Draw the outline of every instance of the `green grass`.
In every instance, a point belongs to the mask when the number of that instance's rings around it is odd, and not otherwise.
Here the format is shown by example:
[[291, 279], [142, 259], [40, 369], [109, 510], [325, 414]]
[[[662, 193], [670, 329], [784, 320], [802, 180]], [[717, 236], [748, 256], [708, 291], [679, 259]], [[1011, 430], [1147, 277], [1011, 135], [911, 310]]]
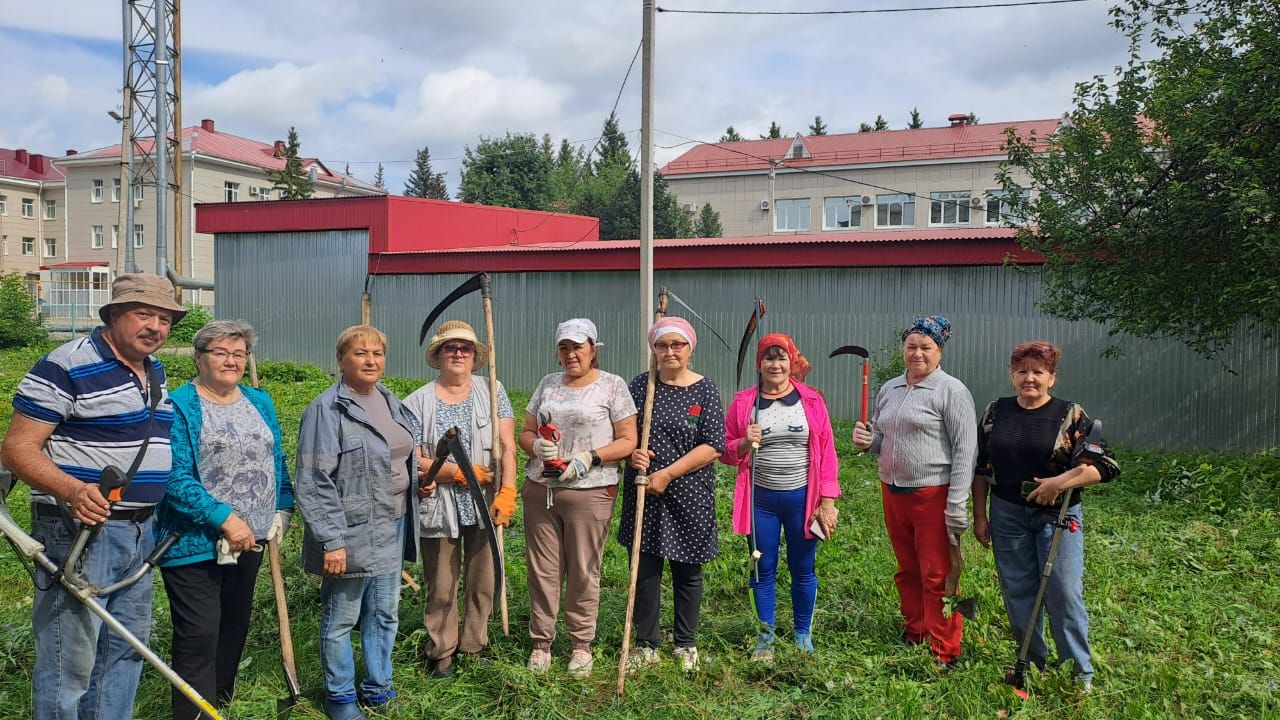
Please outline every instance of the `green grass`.
[[[883, 525], [873, 459], [852, 454], [847, 427], [838, 429], [842, 487], [840, 529], [818, 552], [819, 589], [814, 656], [800, 656], [789, 647], [789, 609], [785, 587], [780, 593], [780, 652], [773, 667], [757, 667], [746, 659], [755, 629], [745, 584], [744, 542], [728, 532], [731, 474], [722, 467], [719, 500], [722, 554], [708, 566], [699, 644], [705, 664], [697, 674], [685, 675], [670, 662], [670, 644], [661, 649], [668, 662], [628, 681], [624, 699], [613, 696], [627, 587], [626, 554], [611, 532], [604, 563], [594, 676], [583, 682], [566, 676], [567, 639], [556, 640], [552, 673], [536, 678], [522, 669], [529, 650], [522, 536], [518, 518], [507, 539], [512, 635], [504, 639], [494, 617], [491, 651], [462, 663], [454, 680], [433, 682], [421, 668], [422, 600], [406, 590], [401, 606], [401, 638], [395, 654], [398, 699], [386, 717], [639, 718], [1280, 718], [1277, 684], [1280, 680], [1280, 583], [1280, 459], [1270, 457], [1120, 452], [1123, 475], [1111, 486], [1091, 489], [1086, 496], [1086, 593], [1098, 679], [1092, 696], [1078, 696], [1063, 670], [1031, 675], [1032, 699], [1019, 702], [1001, 679], [1015, 655], [989, 554], [967, 536], [964, 590], [979, 597], [979, 618], [966, 624], [963, 662], [946, 676], [934, 671], [927, 650], [900, 645], [893, 558]], [[32, 589], [17, 561], [7, 554], [0, 567], [0, 717], [29, 717], [33, 644], [29, 621]], [[232, 716], [269, 719], [284, 692], [269, 577], [264, 571]], [[294, 718], [320, 718], [321, 675], [317, 651], [318, 581], [297, 566], [301, 533], [295, 529], [286, 541], [286, 577], [299, 670], [307, 699]], [[264, 385], [276, 398], [290, 453], [301, 411], [331, 380], [319, 370], [265, 362]], [[135, 711], [138, 718], [168, 718], [169, 688], [151, 669], [146, 670]], [[0, 352], [0, 392], [6, 400], [39, 351]], [[166, 598], [157, 577], [153, 647], [166, 657], [170, 632]], [[175, 385], [191, 374], [190, 358], [165, 358]], [[26, 523], [25, 493], [17, 489], [8, 506]], [[388, 379], [397, 393], [408, 393], [418, 381]], [[670, 592], [664, 599], [664, 628], [669, 628]], [[8, 425], [8, 402], [0, 411], [0, 429]]]

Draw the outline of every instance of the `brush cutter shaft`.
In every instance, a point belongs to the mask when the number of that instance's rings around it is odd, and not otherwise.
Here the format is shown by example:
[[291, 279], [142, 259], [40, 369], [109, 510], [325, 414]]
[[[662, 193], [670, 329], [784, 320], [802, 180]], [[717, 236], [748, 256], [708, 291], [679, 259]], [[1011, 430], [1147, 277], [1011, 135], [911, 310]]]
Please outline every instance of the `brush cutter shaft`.
[[1020, 648], [1018, 660], [1019, 665], [1025, 668], [1033, 635], [1038, 629], [1036, 620], [1039, 616], [1052, 572], [1062, 533], [1067, 526], [1066, 517], [1071, 504], [1071, 496], [1075, 489], [1068, 489], [1062, 503], [1041, 575], [1041, 580]]

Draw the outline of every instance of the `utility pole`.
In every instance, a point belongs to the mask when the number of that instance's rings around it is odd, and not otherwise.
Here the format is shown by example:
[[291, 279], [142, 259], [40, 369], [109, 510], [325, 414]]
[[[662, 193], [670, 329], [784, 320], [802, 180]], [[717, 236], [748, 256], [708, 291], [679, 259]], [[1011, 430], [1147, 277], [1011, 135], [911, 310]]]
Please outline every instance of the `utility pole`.
[[640, 236], [641, 306], [640, 329], [646, 340], [640, 344], [645, 349], [641, 367], [647, 367], [650, 350], [647, 341], [647, 330], [654, 317], [654, 271], [653, 248], [654, 213], [653, 116], [653, 88], [655, 0], [642, 0], [643, 13], [642, 34], [642, 93], [640, 146], [641, 180]]

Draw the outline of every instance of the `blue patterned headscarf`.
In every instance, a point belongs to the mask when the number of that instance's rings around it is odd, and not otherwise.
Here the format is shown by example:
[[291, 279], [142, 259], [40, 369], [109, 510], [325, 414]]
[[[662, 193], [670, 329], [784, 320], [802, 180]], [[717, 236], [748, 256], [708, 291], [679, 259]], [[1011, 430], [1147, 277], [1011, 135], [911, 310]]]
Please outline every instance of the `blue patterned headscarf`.
[[933, 339], [941, 348], [951, 335], [951, 323], [944, 315], [931, 315], [927, 317], [916, 317], [912, 325], [903, 331], [901, 338], [904, 342], [911, 333], [920, 333]]

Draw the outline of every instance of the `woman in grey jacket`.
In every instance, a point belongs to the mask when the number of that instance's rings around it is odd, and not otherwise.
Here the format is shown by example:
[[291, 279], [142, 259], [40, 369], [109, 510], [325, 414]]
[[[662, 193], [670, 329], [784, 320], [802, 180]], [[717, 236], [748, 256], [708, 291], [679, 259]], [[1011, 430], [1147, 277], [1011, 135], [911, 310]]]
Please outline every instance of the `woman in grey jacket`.
[[415, 560], [418, 537], [416, 482], [418, 459], [414, 443], [420, 435], [420, 423], [379, 380], [385, 367], [386, 336], [374, 327], [362, 325], [346, 329], [337, 340], [337, 357], [342, 379], [315, 399], [302, 416], [297, 452], [296, 503], [304, 518], [303, 562], [305, 571], [321, 575], [321, 660], [327, 689], [323, 707], [329, 720], [354, 720], [365, 717], [356, 704], [355, 668], [350, 634], [359, 621], [367, 676], [360, 684], [359, 700], [372, 707], [381, 707], [393, 699], [391, 655], [397, 631], [401, 573], [404, 560]]
[[927, 641], [940, 666], [948, 667], [961, 653], [962, 620], [959, 612], [943, 617], [943, 597], [955, 593], [960, 565], [952, 563], [952, 553], [968, 524], [966, 507], [976, 458], [976, 420], [973, 398], [962, 382], [940, 369], [943, 346], [952, 332], [946, 316], [919, 317], [901, 334], [906, 373], [886, 383], [878, 392], [873, 428], [856, 422], [852, 444], [863, 450], [878, 454], [885, 521], [899, 567], [895, 576], [905, 628], [903, 638], [909, 645]]
[[[423, 422], [420, 441], [429, 456], [446, 431], [457, 425], [489, 507], [478, 507], [471, 497], [453, 457], [441, 468], [433, 484], [419, 490], [421, 547], [426, 594], [423, 621], [429, 640], [427, 652], [432, 677], [445, 678], [454, 674], [454, 653], [477, 654], [488, 646], [487, 625], [493, 606], [496, 576], [489, 536], [478, 513], [490, 512], [496, 526], [506, 527], [514, 513], [517, 475], [513, 409], [502, 385], [498, 384], [498, 423], [492, 422], [489, 386], [485, 378], [471, 375], [476, 365], [485, 363], [489, 351], [468, 323], [454, 320], [443, 322], [430, 342], [426, 354], [427, 363], [440, 371], [438, 378], [407, 396], [403, 404]], [[496, 491], [491, 472], [495, 426], [502, 446], [501, 475]], [[459, 637], [458, 588], [465, 573], [464, 597], [465, 615]]]

